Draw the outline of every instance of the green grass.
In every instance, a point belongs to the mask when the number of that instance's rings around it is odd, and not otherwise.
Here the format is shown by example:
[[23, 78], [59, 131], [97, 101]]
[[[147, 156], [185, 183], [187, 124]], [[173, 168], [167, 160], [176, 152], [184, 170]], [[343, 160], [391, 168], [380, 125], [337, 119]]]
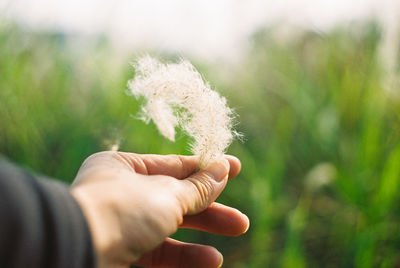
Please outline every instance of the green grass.
[[[384, 91], [385, 69], [381, 64], [377, 50], [380, 38], [380, 29], [376, 24], [367, 22], [348, 28], [337, 28], [326, 34], [306, 32], [289, 42], [278, 41], [274, 29], [261, 30], [253, 36], [253, 47], [238, 66], [224, 68], [199, 62], [195, 63], [209, 81], [226, 96], [230, 105], [235, 107], [240, 119], [239, 130], [245, 134], [245, 143], [235, 142], [228, 152], [241, 158], [243, 169], [238, 178], [232, 180], [218, 201], [238, 208], [249, 215], [252, 224], [249, 232], [242, 237], [228, 238], [187, 230], [180, 231], [174, 236], [185, 241], [212, 244], [224, 253], [226, 267], [394, 267], [400, 264], [400, 193], [400, 100]], [[147, 125], [131, 117], [138, 111], [138, 102], [126, 94], [126, 82], [135, 74], [129, 63], [134, 57], [118, 58], [105, 38], [92, 40], [91, 45], [82, 46], [77, 40], [61, 34], [32, 33], [4, 22], [0, 27], [0, 152], [17, 162], [34, 170], [67, 182], [72, 181], [81, 162], [90, 154], [107, 148], [117, 140], [121, 140], [121, 150], [142, 153], [173, 153], [188, 154], [187, 138], [180, 132], [176, 143], [171, 143], [159, 135], [154, 125]]]

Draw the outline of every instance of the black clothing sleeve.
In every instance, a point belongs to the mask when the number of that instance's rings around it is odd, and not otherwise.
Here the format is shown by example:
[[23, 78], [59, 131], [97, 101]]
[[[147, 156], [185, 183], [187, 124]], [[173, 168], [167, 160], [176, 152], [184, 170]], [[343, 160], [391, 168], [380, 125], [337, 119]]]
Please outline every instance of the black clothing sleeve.
[[86, 268], [95, 267], [95, 256], [88, 226], [79, 205], [70, 193], [68, 186], [56, 181], [45, 179], [38, 179], [19, 169], [0, 157], [0, 267], [5, 268], [9, 267], [14, 268], [24, 267], [37, 268], [60, 268], [78, 268], [82, 267]]

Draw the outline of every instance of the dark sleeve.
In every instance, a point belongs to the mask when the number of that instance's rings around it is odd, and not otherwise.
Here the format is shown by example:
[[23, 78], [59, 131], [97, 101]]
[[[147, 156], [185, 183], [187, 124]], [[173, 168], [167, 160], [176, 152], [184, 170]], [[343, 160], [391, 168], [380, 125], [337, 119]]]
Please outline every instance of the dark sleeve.
[[0, 267], [9, 267], [16, 268], [28, 267], [32, 268], [39, 267], [47, 267], [56, 268], [60, 267], [71, 268], [85, 267], [86, 268], [95, 267], [95, 256], [88, 227], [83, 214], [78, 204], [70, 193], [68, 186], [56, 181], [44, 179], [37, 179], [0, 158]]

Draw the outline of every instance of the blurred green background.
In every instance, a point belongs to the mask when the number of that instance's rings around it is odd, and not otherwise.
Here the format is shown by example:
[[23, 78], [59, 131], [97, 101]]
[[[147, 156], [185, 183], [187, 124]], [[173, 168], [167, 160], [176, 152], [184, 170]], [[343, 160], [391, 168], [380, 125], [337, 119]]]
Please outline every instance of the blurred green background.
[[[235, 108], [239, 116], [238, 130], [245, 134], [245, 142], [235, 142], [228, 151], [241, 159], [243, 168], [240, 176], [231, 181], [218, 201], [238, 208], [250, 217], [251, 227], [247, 234], [236, 238], [224, 237], [181, 229], [174, 237], [185, 241], [209, 244], [218, 248], [225, 256], [225, 267], [400, 267], [400, 157], [400, 100], [397, 93], [385, 90], [386, 72], [377, 52], [382, 30], [373, 20], [346, 27], [339, 26], [327, 33], [304, 31], [287, 41], [277, 38], [274, 27], [261, 29], [252, 36], [252, 47], [246, 55], [233, 65], [192, 61], [208, 81], [228, 99], [229, 105]], [[110, 148], [113, 143], [120, 143], [120, 150], [140, 153], [175, 154], [189, 154], [186, 136], [179, 132], [176, 144], [160, 136], [153, 124], [147, 125], [132, 117], [139, 111], [139, 103], [127, 93], [126, 82], [134, 76], [134, 71], [130, 64], [141, 51], [121, 55], [113, 49], [106, 37], [96, 37], [84, 42], [63, 34], [30, 31], [11, 23], [1, 22], [0, 27], [0, 153], [30, 169], [70, 183], [83, 160], [92, 153]], [[164, 54], [163, 59], [176, 60], [178, 55]]]

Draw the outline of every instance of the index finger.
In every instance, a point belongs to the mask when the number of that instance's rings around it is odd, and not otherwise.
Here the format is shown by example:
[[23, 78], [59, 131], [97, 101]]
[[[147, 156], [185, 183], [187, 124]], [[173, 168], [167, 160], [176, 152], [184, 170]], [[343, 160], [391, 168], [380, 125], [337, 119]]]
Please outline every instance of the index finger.
[[[132, 153], [118, 152], [119, 155], [129, 162], [137, 173], [145, 175], [165, 175], [177, 178], [178, 179], [182, 179], [186, 178], [198, 170], [198, 166], [199, 158], [196, 156], [172, 155], [139, 154]], [[230, 155], [223, 156], [228, 160], [230, 165], [229, 178], [233, 178], [240, 172], [241, 164], [238, 158]]]

